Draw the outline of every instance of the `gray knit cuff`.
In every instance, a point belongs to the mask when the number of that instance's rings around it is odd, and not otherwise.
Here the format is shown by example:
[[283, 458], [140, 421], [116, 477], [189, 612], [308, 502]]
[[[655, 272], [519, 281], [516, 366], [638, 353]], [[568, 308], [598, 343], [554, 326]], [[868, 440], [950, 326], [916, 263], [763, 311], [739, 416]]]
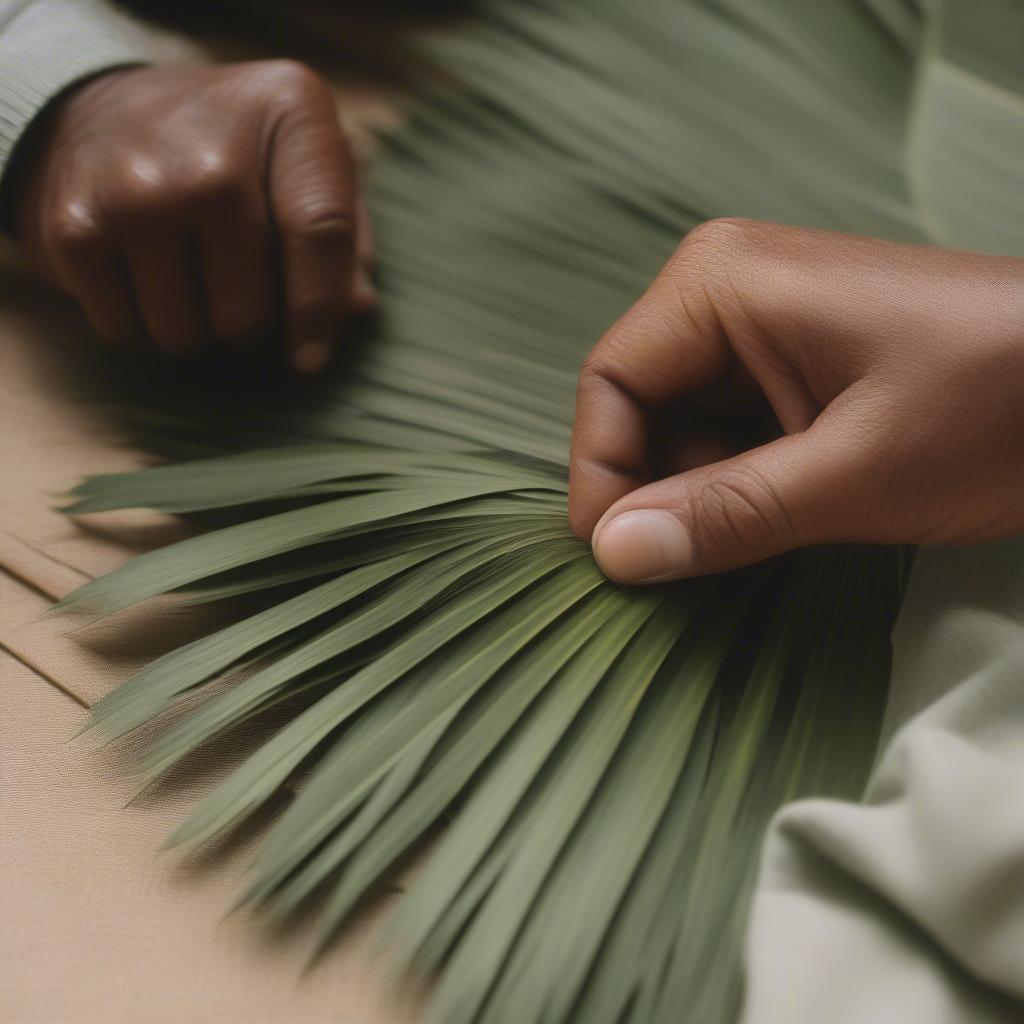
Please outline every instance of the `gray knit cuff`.
[[147, 62], [148, 57], [145, 45], [120, 18], [99, 4], [84, 0], [34, 0], [21, 9], [0, 31], [0, 177], [4, 171], [18, 141], [33, 119], [50, 100], [76, 81], [109, 68]]

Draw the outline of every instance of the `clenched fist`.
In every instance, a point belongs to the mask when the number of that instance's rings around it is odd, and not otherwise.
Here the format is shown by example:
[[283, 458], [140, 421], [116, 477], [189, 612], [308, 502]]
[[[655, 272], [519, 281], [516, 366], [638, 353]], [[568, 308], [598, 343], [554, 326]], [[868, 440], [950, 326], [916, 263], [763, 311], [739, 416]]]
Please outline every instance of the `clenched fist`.
[[371, 309], [375, 299], [371, 278], [372, 244], [368, 220], [356, 193], [351, 163], [330, 90], [314, 72], [291, 61], [269, 61], [217, 67], [130, 68], [108, 72], [77, 87], [55, 103], [29, 137], [13, 195], [17, 234], [36, 266], [81, 302], [98, 334], [119, 345], [146, 338], [167, 353], [189, 353], [211, 343], [240, 346], [273, 336], [284, 337], [291, 363], [299, 372], [312, 373], [326, 365], [347, 314]]
[[[972, 543], [1024, 532], [1024, 261], [737, 220], [711, 221], [688, 235], [648, 291], [592, 350], [580, 377], [571, 459], [570, 518], [575, 533], [591, 542], [605, 574], [624, 583], [646, 583], [732, 569], [797, 547], [830, 542]], [[777, 435], [744, 435], [744, 429], [763, 421], [772, 413]]]

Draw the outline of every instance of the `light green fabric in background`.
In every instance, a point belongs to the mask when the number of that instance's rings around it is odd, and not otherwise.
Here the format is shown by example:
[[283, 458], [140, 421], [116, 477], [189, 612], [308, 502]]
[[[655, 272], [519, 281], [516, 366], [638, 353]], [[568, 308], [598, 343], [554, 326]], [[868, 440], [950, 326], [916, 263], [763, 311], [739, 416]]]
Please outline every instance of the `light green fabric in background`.
[[970, 549], [921, 551], [894, 636], [895, 656], [887, 732], [894, 733], [875, 769], [862, 805], [825, 800], [800, 801], [778, 813], [766, 841], [747, 943], [748, 985], [744, 1024], [884, 1024], [1018, 1022], [1024, 1018], [1024, 540]]

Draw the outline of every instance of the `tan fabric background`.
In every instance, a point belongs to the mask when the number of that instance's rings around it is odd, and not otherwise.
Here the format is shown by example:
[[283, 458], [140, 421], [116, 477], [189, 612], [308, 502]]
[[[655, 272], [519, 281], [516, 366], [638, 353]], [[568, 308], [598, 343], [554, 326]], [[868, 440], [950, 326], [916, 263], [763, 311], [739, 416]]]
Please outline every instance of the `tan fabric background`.
[[[85, 472], [127, 468], [139, 460], [115, 445], [103, 413], [70, 402], [66, 386], [84, 330], [77, 313], [10, 267], [0, 277], [0, 611], [0, 821], [0, 1020], [14, 1024], [237, 1022], [395, 1022], [410, 1019], [410, 1012], [381, 1001], [380, 968], [371, 961], [372, 920], [354, 931], [322, 968], [299, 982], [307, 946], [302, 934], [277, 941], [242, 915], [222, 920], [244, 874], [245, 842], [227, 856], [191, 863], [158, 849], [177, 821], [227, 765], [196, 763], [149, 799], [125, 809], [133, 784], [84, 742], [67, 742], [84, 722], [85, 708], [135, 667], [198, 629], [197, 613], [128, 614], [103, 623], [44, 616], [51, 600], [124, 559], [134, 549], [172, 538], [179, 528], [159, 517], [135, 513], [98, 519], [94, 525], [74, 524], [52, 509], [53, 495]], [[123, 531], [134, 543], [111, 539]]]
[[[7, 1024], [156, 1024], [266, 1022], [380, 1024], [411, 1019], [410, 1011], [382, 1001], [381, 968], [371, 960], [372, 919], [356, 929], [319, 970], [300, 979], [308, 942], [302, 934], [275, 940], [242, 914], [223, 920], [244, 875], [246, 844], [206, 862], [188, 862], [159, 848], [200, 792], [228, 769], [224, 759], [193, 765], [150, 798], [126, 808], [134, 789], [109, 758], [68, 739], [82, 727], [86, 707], [128, 674], [134, 666], [196, 633], [198, 613], [134, 613], [100, 623], [44, 615], [51, 601], [140, 548], [172, 537], [179, 528], [160, 517], [137, 513], [99, 518], [94, 525], [76, 524], [52, 509], [53, 495], [85, 472], [127, 468], [139, 460], [114, 444], [105, 416], [69, 401], [65, 384], [76, 363], [73, 347], [83, 339], [83, 325], [74, 311], [10, 267], [0, 277], [0, 747], [0, 1019]], [[122, 530], [135, 544], [111, 539]]]

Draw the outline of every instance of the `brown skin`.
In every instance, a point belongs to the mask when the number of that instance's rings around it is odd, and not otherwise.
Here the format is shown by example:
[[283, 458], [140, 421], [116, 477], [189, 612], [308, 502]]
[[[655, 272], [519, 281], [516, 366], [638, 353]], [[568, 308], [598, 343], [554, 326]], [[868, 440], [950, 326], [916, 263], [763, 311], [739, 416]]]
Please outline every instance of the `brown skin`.
[[[598, 343], [581, 372], [570, 472], [570, 519], [610, 577], [625, 582], [650, 582], [735, 568], [801, 546], [835, 541], [973, 542], [1024, 532], [1024, 262], [736, 220], [720, 220], [691, 232], [644, 296]], [[68, 92], [46, 115], [22, 159], [13, 199], [19, 236], [39, 269], [81, 301], [99, 335], [119, 344], [148, 338], [167, 353], [189, 353], [213, 342], [239, 346], [282, 333], [294, 368], [308, 374], [325, 366], [346, 315], [373, 307], [371, 236], [330, 92], [314, 72], [291, 61], [272, 61], [213, 68], [134, 68], [107, 73]], [[787, 436], [750, 448], [769, 405]]]
[[330, 90], [312, 70], [291, 61], [268, 61], [216, 67], [147, 67], [111, 71], [76, 87], [54, 104], [30, 139], [13, 195], [18, 236], [41, 272], [80, 301], [98, 334], [115, 345], [147, 341], [176, 356], [214, 344], [244, 346], [283, 336], [290, 362], [298, 372], [315, 373], [327, 363], [347, 315], [373, 308], [372, 239], [365, 209], [357, 198], [353, 169]]
[[[597, 559], [608, 576], [625, 583], [645, 583], [734, 569], [798, 547], [831, 542], [974, 543], [1024, 533], [1024, 261], [739, 220], [708, 222], [688, 235], [646, 293], [593, 348], [580, 376], [570, 469], [570, 521], [577, 535], [593, 542]], [[663, 422], [755, 422], [765, 399], [775, 413], [776, 439], [752, 447], [720, 432], [683, 430], [657, 449], [651, 443]]]

